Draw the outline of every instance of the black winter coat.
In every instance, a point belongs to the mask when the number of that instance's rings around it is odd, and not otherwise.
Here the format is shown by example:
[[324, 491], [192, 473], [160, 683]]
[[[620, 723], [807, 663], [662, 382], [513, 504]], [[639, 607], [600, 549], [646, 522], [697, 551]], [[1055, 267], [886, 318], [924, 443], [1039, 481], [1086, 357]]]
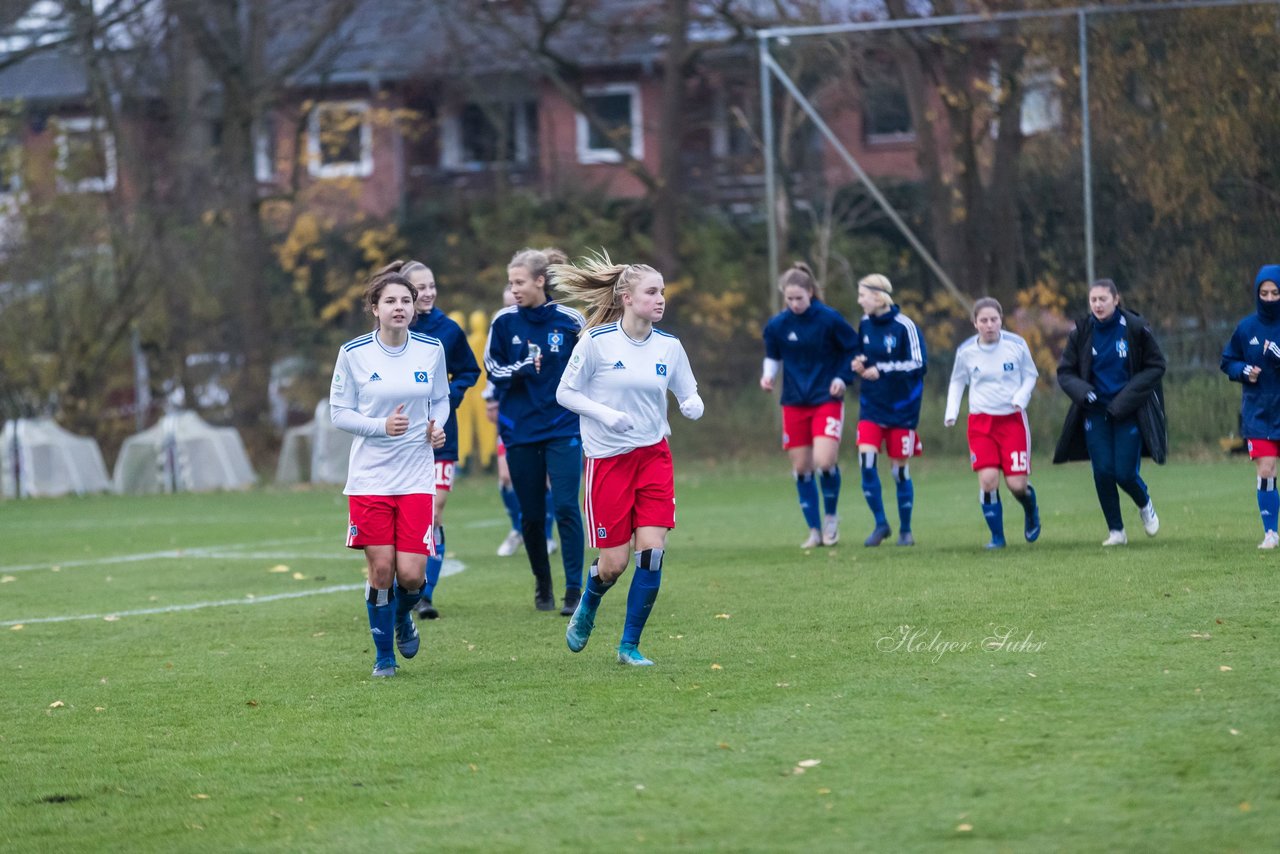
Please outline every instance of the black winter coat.
[[[1128, 329], [1129, 351], [1128, 357], [1129, 381], [1106, 407], [1107, 413], [1116, 421], [1136, 417], [1143, 444], [1142, 454], [1160, 465], [1166, 461], [1168, 449], [1167, 422], [1164, 406], [1162, 379], [1166, 369], [1166, 360], [1147, 322], [1139, 314], [1117, 308]], [[1089, 406], [1099, 406], [1087, 403], [1087, 395], [1094, 389], [1089, 380], [1092, 364], [1092, 318], [1087, 316], [1078, 321], [1070, 335], [1057, 371], [1057, 383], [1072, 401], [1053, 458], [1054, 464], [1089, 459], [1084, 432], [1084, 415]]]

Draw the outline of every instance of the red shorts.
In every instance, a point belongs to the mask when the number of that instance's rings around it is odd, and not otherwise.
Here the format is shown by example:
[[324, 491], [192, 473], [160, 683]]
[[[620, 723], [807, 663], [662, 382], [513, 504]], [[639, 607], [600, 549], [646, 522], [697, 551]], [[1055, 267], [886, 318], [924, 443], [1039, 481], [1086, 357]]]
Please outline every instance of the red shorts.
[[783, 449], [811, 446], [815, 438], [828, 438], [838, 442], [841, 438], [844, 418], [844, 403], [840, 400], [813, 406], [783, 406]]
[[923, 450], [922, 442], [917, 432], [913, 429], [907, 428], [889, 427], [861, 419], [857, 425], [857, 445], [874, 445], [878, 450], [883, 444], [889, 457], [896, 460], [905, 459], [921, 455]]
[[1263, 439], [1246, 439], [1250, 459], [1257, 459], [1263, 457], [1280, 457], [1280, 444], [1273, 440]]
[[628, 544], [636, 528], [650, 526], [671, 529], [675, 528], [675, 504], [672, 460], [668, 444], [665, 439], [655, 445], [630, 451], [616, 456], [598, 459], [588, 458], [585, 463], [586, 482], [585, 521], [591, 548], [608, 548]]
[[360, 549], [370, 546], [393, 545], [397, 552], [431, 555], [435, 554], [434, 538], [430, 533], [434, 526], [434, 500], [432, 495], [423, 493], [390, 496], [354, 495], [349, 497], [349, 518], [346, 544], [349, 548]]
[[1025, 412], [1016, 412], [1005, 415], [970, 414], [968, 421], [968, 438], [972, 468], [976, 471], [989, 468], [1000, 468], [1006, 476], [1030, 475], [1030, 431]]
[[436, 460], [435, 465], [436, 489], [437, 493], [450, 491], [454, 480], [456, 462], [452, 461]]

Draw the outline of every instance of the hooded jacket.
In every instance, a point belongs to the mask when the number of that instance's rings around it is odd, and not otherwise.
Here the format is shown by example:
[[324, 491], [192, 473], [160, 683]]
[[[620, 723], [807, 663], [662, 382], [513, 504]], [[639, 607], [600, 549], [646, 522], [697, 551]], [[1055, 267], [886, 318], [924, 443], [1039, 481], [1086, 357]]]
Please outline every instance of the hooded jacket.
[[[1115, 420], [1135, 419], [1142, 439], [1142, 454], [1160, 465], [1166, 461], [1168, 449], [1167, 426], [1162, 385], [1167, 362], [1148, 324], [1139, 314], [1117, 307], [1121, 322], [1127, 331], [1127, 358], [1129, 380], [1104, 407], [1106, 412]], [[1072, 401], [1053, 458], [1055, 464], [1089, 459], [1084, 430], [1084, 413], [1091, 407], [1103, 407], [1102, 403], [1090, 403], [1087, 396], [1095, 390], [1090, 380], [1093, 357], [1093, 316], [1087, 316], [1079, 320], [1070, 334], [1057, 371], [1057, 383]]]
[[[484, 366], [490, 380], [498, 388], [499, 408], [499, 431], [505, 446], [511, 447], [579, 436], [579, 416], [561, 406], [556, 399], [556, 391], [585, 321], [582, 313], [563, 305], [547, 302], [536, 308], [510, 306], [498, 312], [491, 323], [485, 354]], [[541, 355], [540, 370], [534, 368], [534, 352]]]
[[409, 330], [438, 338], [445, 349], [446, 367], [449, 377], [450, 416], [443, 428], [446, 433], [445, 444], [434, 453], [437, 461], [458, 461], [458, 412], [467, 389], [475, 385], [480, 375], [480, 368], [460, 326], [438, 308], [434, 307], [427, 313], [418, 315]]
[[914, 322], [900, 312], [896, 304], [882, 315], [866, 315], [861, 319], [858, 330], [860, 346], [856, 354], [866, 356], [866, 365], [876, 367], [881, 375], [876, 381], [863, 381], [860, 385], [860, 419], [884, 426], [915, 429], [918, 425], [923, 393], [923, 378], [927, 370], [925, 339]]
[[[1240, 322], [1222, 353], [1220, 367], [1230, 380], [1242, 383], [1241, 432], [1245, 439], [1280, 439], [1280, 302], [1263, 302], [1258, 295], [1261, 285], [1268, 280], [1280, 286], [1280, 265], [1266, 265], [1261, 267], [1254, 281], [1256, 311]], [[1243, 371], [1248, 365], [1262, 368], [1256, 382], [1249, 382]]]

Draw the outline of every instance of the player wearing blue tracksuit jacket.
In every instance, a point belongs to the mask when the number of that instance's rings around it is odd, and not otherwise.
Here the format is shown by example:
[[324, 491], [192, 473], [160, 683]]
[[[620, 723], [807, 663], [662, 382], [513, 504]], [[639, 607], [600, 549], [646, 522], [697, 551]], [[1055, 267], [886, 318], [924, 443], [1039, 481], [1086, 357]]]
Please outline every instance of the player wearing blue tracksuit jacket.
[[432, 620], [440, 615], [433, 602], [434, 591], [439, 581], [445, 554], [445, 531], [442, 523], [443, 511], [452, 487], [458, 455], [458, 425], [457, 412], [467, 390], [476, 384], [480, 369], [462, 328], [434, 305], [436, 290], [433, 272], [422, 265], [421, 272], [411, 269], [410, 279], [420, 291], [416, 306], [419, 313], [409, 330], [431, 336], [441, 341], [444, 348], [449, 379], [450, 415], [445, 427], [446, 444], [436, 452], [435, 541], [435, 554], [429, 557], [426, 568], [426, 586], [417, 607], [418, 615]]
[[506, 450], [509, 471], [522, 513], [521, 523], [525, 548], [535, 580], [535, 606], [540, 610], [554, 610], [555, 602], [543, 525], [548, 477], [559, 531], [566, 586], [562, 615], [571, 616], [581, 595], [584, 547], [582, 522], [578, 499], [583, 464], [578, 415], [562, 407], [556, 400], [557, 388], [586, 319], [576, 310], [547, 301], [548, 252], [528, 248], [517, 253], [508, 266], [508, 277], [516, 304], [497, 313], [492, 321], [485, 351], [485, 372], [499, 391], [498, 427]]
[[[783, 445], [793, 466], [799, 503], [810, 533], [801, 548], [835, 545], [839, 538], [837, 509], [841, 482], [838, 460], [844, 417], [844, 390], [853, 377], [851, 361], [857, 347], [856, 332], [839, 312], [822, 303], [813, 274], [802, 261], [781, 275], [779, 285], [786, 307], [764, 327], [765, 356], [760, 384], [765, 391], [772, 391], [777, 371], [782, 368]], [[820, 482], [825, 519], [820, 518], [815, 468]]]
[[1280, 514], [1280, 497], [1276, 479], [1277, 457], [1280, 453], [1280, 265], [1261, 266], [1254, 283], [1256, 311], [1240, 322], [1222, 354], [1221, 368], [1230, 380], [1242, 383], [1241, 434], [1247, 440], [1250, 457], [1254, 460], [1257, 472], [1257, 500], [1264, 529], [1264, 538], [1259, 548], [1274, 549], [1280, 546], [1280, 536], [1277, 532], [1277, 519]]
[[883, 275], [873, 274], [863, 278], [858, 285], [858, 302], [866, 314], [859, 323], [860, 350], [854, 361], [854, 369], [862, 379], [857, 440], [863, 492], [876, 526], [863, 544], [876, 547], [891, 534], [884, 508], [876, 461], [880, 448], [884, 447], [891, 461], [891, 472], [895, 483], [900, 523], [898, 546], [914, 545], [911, 523], [914, 501], [914, 486], [910, 477], [909, 460], [922, 452], [922, 444], [917, 433], [926, 367], [925, 340], [916, 324], [893, 303], [891, 282]]

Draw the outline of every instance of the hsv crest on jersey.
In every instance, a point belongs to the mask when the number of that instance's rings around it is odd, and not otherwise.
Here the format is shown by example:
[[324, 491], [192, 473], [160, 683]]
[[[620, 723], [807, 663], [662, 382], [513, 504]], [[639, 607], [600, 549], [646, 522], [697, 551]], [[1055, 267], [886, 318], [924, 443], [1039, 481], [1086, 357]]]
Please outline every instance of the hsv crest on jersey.
[[598, 539], [602, 539], [607, 538], [607, 528], [603, 526], [599, 526], [596, 531], [596, 535]]
[[358, 534], [358, 529], [356, 525], [352, 524], [349, 528], [349, 537], [355, 538]]
[[558, 330], [556, 330], [548, 334], [548, 345], [551, 352], [560, 352], [560, 348], [564, 341], [564, 334]]
[[1007, 372], [1012, 372], [1015, 368], [1015, 364], [1012, 362], [1004, 362], [1002, 365], [1003, 370]]
[[883, 340], [884, 346], [886, 351], [893, 351], [897, 343], [895, 335], [884, 335]]
[[662, 363], [657, 363], [655, 366], [656, 370], [656, 374], [659, 376], [667, 376], [667, 365]]
[[414, 372], [414, 379], [416, 383], [427, 383], [429, 379], [428, 371], [420, 370]]
[[1122, 338], [1116, 341], [1116, 347], [1117, 355], [1121, 358], [1127, 358], [1127, 340]]

